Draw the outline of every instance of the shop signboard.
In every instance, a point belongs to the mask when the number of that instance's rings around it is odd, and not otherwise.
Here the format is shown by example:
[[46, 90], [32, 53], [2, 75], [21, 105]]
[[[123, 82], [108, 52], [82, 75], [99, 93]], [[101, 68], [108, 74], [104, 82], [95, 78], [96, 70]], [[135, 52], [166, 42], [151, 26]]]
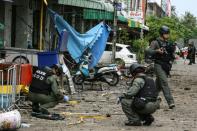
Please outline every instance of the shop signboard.
[[129, 16], [131, 19], [135, 19], [134, 20], [139, 22], [142, 23], [144, 22], [143, 13], [142, 11], [131, 11], [129, 12]]

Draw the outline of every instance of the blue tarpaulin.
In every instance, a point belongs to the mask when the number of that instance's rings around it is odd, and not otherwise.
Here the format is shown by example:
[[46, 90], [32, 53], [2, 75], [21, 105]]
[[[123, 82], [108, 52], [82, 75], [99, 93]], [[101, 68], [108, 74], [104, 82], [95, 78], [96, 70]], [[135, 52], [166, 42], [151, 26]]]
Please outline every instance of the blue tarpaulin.
[[97, 64], [101, 57], [104, 51], [106, 45], [107, 39], [111, 30], [111, 28], [103, 22], [100, 23], [85, 33], [83, 34], [78, 33], [75, 29], [68, 24], [62, 17], [50, 9], [49, 8], [49, 13], [51, 16], [57, 30], [60, 36], [60, 41], [61, 45], [59, 45], [60, 50], [62, 49], [64, 45], [71, 56], [77, 63], [79, 63], [84, 52], [85, 50], [89, 48], [92, 56], [91, 58], [91, 62], [89, 64], [89, 68], [91, 68], [95, 66]]

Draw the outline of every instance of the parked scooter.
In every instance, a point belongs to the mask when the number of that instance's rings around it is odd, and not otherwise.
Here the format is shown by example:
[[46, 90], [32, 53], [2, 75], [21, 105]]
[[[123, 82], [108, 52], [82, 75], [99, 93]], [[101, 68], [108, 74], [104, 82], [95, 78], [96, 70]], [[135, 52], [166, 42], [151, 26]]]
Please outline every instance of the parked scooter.
[[80, 85], [85, 81], [93, 82], [96, 81], [106, 82], [108, 85], [113, 86], [117, 85], [119, 81], [119, 77], [120, 73], [118, 70], [117, 65], [113, 64], [107, 66], [95, 67], [89, 71], [87, 65], [84, 65], [82, 64], [79, 71], [76, 74], [73, 78], [73, 82], [76, 84]]

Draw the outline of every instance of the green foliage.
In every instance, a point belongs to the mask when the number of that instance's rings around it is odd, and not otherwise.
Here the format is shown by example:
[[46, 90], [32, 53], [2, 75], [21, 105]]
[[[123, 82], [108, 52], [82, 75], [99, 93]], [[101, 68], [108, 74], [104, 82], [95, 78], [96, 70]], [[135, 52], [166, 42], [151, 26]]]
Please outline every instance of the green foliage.
[[177, 14], [176, 11], [176, 7], [175, 6], [171, 6], [171, 18], [174, 18], [178, 20], [179, 19]]
[[136, 51], [137, 49], [137, 59], [139, 63], [141, 63], [144, 57], [144, 51], [145, 49], [148, 45], [148, 40], [146, 39], [136, 39], [138, 40], [134, 40], [132, 45], [135, 49]]
[[185, 12], [185, 16], [184, 14], [183, 18], [181, 18], [181, 23], [187, 27], [187, 28], [192, 29], [195, 27], [196, 27], [197, 23], [196, 17], [192, 14], [189, 12]]
[[185, 38], [187, 33], [187, 35], [190, 35], [191, 34], [191, 30], [190, 30], [182, 24], [181, 23], [176, 17], [171, 17], [173, 18], [167, 17], [159, 18], [152, 16], [151, 16], [147, 18], [147, 25], [148, 25], [150, 30], [149, 31], [148, 35], [147, 36], [148, 39], [155, 38], [157, 38], [159, 36], [159, 32], [158, 32], [160, 27], [163, 25], [165, 25], [169, 27], [171, 32], [170, 35], [170, 40], [173, 41], [177, 40], [179, 38]]
[[148, 26], [150, 30], [147, 36], [148, 39], [157, 38], [159, 35], [158, 31], [161, 26], [164, 25], [168, 26], [169, 27], [171, 32], [170, 35], [170, 40], [173, 41], [177, 40], [179, 38], [184, 38], [185, 40], [187, 39], [196, 38], [197, 36], [197, 20], [195, 16], [189, 12], [186, 12], [184, 16], [181, 18], [180, 18], [176, 15], [175, 8], [174, 6], [173, 11], [172, 17], [166, 17], [160, 18], [153, 16], [148, 17], [147, 20], [147, 26]]
[[133, 43], [133, 47], [138, 50], [143, 49], [146, 47], [147, 47], [148, 43], [149, 42], [145, 39], [136, 39], [138, 40], [134, 40]]
[[186, 32], [189, 34], [185, 34], [185, 37], [186, 39], [195, 38], [197, 37], [197, 19], [194, 15], [189, 12], [185, 12], [185, 14], [180, 20], [181, 24], [185, 26], [189, 31], [190, 32]]
[[119, 30], [118, 33], [118, 37], [117, 42], [123, 44], [128, 44], [132, 41], [131, 40], [129, 36], [129, 32], [127, 30], [123, 29], [124, 30]]
[[180, 38], [183, 38], [185, 42], [186, 41], [192, 38], [197, 38], [197, 20], [195, 16], [194, 18], [194, 15], [188, 12], [186, 12], [184, 16], [181, 18], [178, 17], [176, 13], [176, 8], [174, 7], [172, 7], [172, 17], [164, 17], [160, 18], [153, 16], [146, 17], [148, 18], [146, 20], [146, 24], [149, 28], [149, 30], [148, 34], [146, 34], [144, 39], [131, 40], [128, 30], [123, 29], [118, 31], [118, 37], [117, 42], [124, 44], [130, 44], [137, 53], [137, 57], [139, 62], [141, 62], [144, 56], [144, 50], [147, 46], [149, 43], [148, 41], [155, 38], [159, 37], [159, 28], [163, 25], [165, 25], [169, 27], [170, 29], [170, 41], [174, 42], [175, 41]]

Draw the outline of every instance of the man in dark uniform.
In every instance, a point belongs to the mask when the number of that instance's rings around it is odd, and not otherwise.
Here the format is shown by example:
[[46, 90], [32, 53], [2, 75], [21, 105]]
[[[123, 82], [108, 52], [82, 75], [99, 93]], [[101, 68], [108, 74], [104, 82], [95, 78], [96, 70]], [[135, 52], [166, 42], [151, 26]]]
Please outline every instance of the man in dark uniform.
[[188, 46], [188, 54], [187, 59], [189, 59], [189, 64], [187, 65], [192, 65], [193, 61], [193, 52], [192, 43], [189, 43]]
[[125, 123], [125, 125], [130, 126], [141, 126], [142, 124], [148, 126], [154, 121], [154, 117], [151, 114], [155, 112], [159, 107], [160, 101], [160, 99], [157, 99], [158, 95], [158, 92], [153, 79], [149, 77], [147, 77], [144, 73], [145, 70], [143, 66], [138, 64], [132, 64], [130, 68], [130, 72], [134, 78], [127, 92], [122, 95], [123, 96], [119, 97], [119, 102], [121, 102], [123, 112], [124, 112], [128, 119], [128, 122]]
[[196, 49], [193, 41], [192, 43], [191, 41], [190, 45], [191, 45], [190, 49], [191, 47], [190, 51], [191, 49], [190, 54], [191, 52], [191, 61], [190, 59], [191, 64], [195, 64], [195, 63]]
[[169, 43], [168, 41], [170, 32], [170, 29], [166, 26], [162, 26], [159, 31], [160, 35], [160, 37], [155, 40], [151, 42], [150, 47], [147, 51], [149, 54], [153, 56], [154, 62], [155, 63], [154, 66], [156, 77], [156, 85], [158, 89], [159, 90], [161, 91], [162, 89], [165, 98], [167, 102], [170, 109], [174, 108], [175, 107], [174, 100], [171, 94], [167, 79], [167, 76], [170, 75], [170, 71], [172, 66], [171, 62], [172, 63], [174, 59], [174, 54], [175, 48], [174, 50], [174, 45]]
[[195, 62], [196, 52], [196, 48], [193, 42], [193, 51], [194, 49], [193, 58], [193, 64], [197, 64]]
[[57, 81], [59, 76], [63, 73], [62, 69], [60, 65], [55, 65], [50, 68], [48, 67], [43, 68], [45, 69], [37, 69], [33, 75], [32, 84], [31, 82], [29, 96], [30, 101], [32, 101], [32, 111], [35, 112], [40, 112], [44, 114], [49, 114], [48, 110], [46, 109], [51, 108], [58, 104], [60, 100], [61, 102], [67, 96], [65, 96], [61, 93], [59, 89], [59, 85]]

